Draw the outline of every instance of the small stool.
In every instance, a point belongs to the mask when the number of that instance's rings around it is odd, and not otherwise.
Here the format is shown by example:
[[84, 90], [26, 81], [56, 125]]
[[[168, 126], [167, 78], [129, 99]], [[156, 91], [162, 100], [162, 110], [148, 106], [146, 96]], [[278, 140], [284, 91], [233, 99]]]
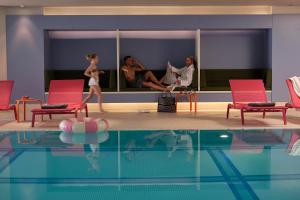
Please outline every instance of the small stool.
[[[42, 105], [42, 100], [38, 99], [31, 98], [27, 97], [22, 97], [21, 99], [17, 99], [16, 102], [17, 119], [17, 122], [20, 122], [20, 105], [22, 102], [23, 106], [23, 109], [24, 121], [26, 121], [26, 104], [29, 103], [39, 103], [41, 107]], [[43, 117], [42, 115], [42, 119], [43, 121]]]
[[193, 108], [193, 101], [194, 103], [194, 112], [197, 112], [197, 93], [194, 91], [180, 91], [180, 92], [176, 94], [176, 112], [177, 110], [177, 105], [179, 97], [186, 96], [189, 98], [190, 106], [190, 112], [192, 112]]

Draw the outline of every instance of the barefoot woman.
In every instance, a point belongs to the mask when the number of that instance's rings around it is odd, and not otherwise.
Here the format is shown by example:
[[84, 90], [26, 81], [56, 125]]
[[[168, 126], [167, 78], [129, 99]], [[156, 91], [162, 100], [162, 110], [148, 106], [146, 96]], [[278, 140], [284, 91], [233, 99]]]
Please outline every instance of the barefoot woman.
[[102, 113], [104, 112], [102, 105], [103, 98], [101, 93], [101, 89], [99, 85], [99, 74], [104, 72], [97, 69], [97, 65], [99, 62], [99, 58], [96, 54], [92, 53], [94, 54], [88, 54], [86, 57], [86, 58], [90, 63], [89, 67], [85, 70], [84, 75], [88, 77], [90, 77], [89, 83], [89, 87], [90, 87], [88, 96], [84, 99], [83, 104], [84, 105], [91, 99], [94, 93], [97, 95], [97, 99], [99, 106], [99, 112]]

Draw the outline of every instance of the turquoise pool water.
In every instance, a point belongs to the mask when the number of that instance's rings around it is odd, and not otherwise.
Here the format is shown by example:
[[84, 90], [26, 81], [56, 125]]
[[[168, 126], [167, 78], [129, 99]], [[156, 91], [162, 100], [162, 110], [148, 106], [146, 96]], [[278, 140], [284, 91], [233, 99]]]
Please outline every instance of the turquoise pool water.
[[142, 131], [112, 131], [104, 133], [85, 135], [68, 135], [58, 132], [0, 132], [0, 200], [39, 199], [43, 200], [78, 199], [108, 199], [135, 200], [170, 199], [174, 200], [199, 199], [300, 199], [300, 130], [200, 130], [158, 131], [144, 130]]

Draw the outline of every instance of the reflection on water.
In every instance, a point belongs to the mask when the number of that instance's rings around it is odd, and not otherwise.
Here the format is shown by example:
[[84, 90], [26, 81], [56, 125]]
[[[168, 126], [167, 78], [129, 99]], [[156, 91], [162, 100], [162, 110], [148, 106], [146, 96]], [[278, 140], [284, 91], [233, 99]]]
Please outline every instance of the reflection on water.
[[100, 165], [99, 161], [100, 153], [100, 143], [102, 143], [108, 140], [109, 138], [109, 134], [106, 130], [101, 132], [93, 133], [85, 133], [87, 134], [81, 133], [71, 133], [61, 132], [59, 136], [60, 140], [65, 143], [70, 144], [76, 144], [87, 145], [88, 151], [85, 155], [87, 159], [90, 164], [90, 167], [88, 168], [88, 172], [92, 172], [96, 173], [100, 171]]
[[[83, 168], [83, 164], [78, 164], [78, 166], [82, 165], [78, 171], [85, 169], [89, 172], [101, 174], [101, 164], [109, 168], [112, 163], [118, 166], [123, 162], [131, 162], [134, 167], [150, 162], [150, 164], [166, 159], [169, 160], [169, 164], [180, 161], [182, 166], [190, 170], [197, 171], [197, 166], [201, 160], [201, 154], [208, 150], [220, 150], [225, 151], [229, 150], [231, 154], [248, 155], [255, 154], [256, 158], [263, 157], [264, 162], [268, 162], [271, 148], [285, 147], [287, 155], [299, 155], [299, 130], [252, 130], [222, 131], [208, 130], [204, 131], [190, 130], [160, 130], [158, 131], [116, 131], [82, 134], [77, 134], [50, 132], [43, 133], [33, 132], [1, 135], [0, 145], [2, 149], [9, 146], [11, 152], [12, 149], [22, 149], [29, 152], [33, 149], [45, 150], [52, 153], [46, 158], [55, 164], [58, 156], [69, 158], [79, 157], [78, 161], [82, 160], [82, 156], [86, 158], [88, 165]], [[109, 155], [114, 159], [109, 165], [104, 158]], [[194, 166], [183, 166], [185, 162], [192, 163]], [[264, 166], [271, 166], [267, 164]], [[49, 167], [53, 166], [52, 163]]]
[[126, 150], [124, 151], [123, 152], [128, 160], [132, 160], [135, 158], [135, 154], [140, 151], [136, 151], [140, 148], [144, 148], [155, 149], [155, 146], [160, 144], [159, 143], [166, 147], [167, 157], [171, 158], [173, 154], [176, 150], [181, 150], [186, 151], [187, 160], [191, 160], [192, 159], [194, 155], [194, 151], [192, 139], [191, 135], [189, 135], [189, 132], [185, 132], [185, 134], [179, 134], [172, 130], [168, 130], [170, 131], [159, 131], [150, 133], [146, 135], [143, 136], [144, 140], [138, 144], [136, 139], [129, 139], [126, 145]]
[[291, 135], [290, 140], [287, 151], [288, 151], [289, 155], [294, 156], [300, 156], [300, 133], [297, 132], [293, 132]]
[[36, 138], [35, 133], [30, 134], [30, 137], [26, 136], [29, 134], [26, 132], [17, 132], [18, 136], [18, 143], [21, 144], [35, 144], [37, 142]]

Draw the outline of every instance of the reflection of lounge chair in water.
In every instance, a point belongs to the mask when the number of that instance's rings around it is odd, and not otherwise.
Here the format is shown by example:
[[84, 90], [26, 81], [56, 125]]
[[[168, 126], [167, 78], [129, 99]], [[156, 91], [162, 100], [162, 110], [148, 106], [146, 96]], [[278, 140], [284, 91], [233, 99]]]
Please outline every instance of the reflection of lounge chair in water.
[[300, 133], [299, 133], [295, 132], [297, 133], [292, 133], [288, 146], [288, 154], [292, 156], [300, 156]]
[[267, 145], [280, 145], [284, 144], [284, 143], [280, 137], [272, 130], [264, 129], [266, 130], [243, 130], [239, 132], [241, 133], [231, 132], [233, 136], [232, 142], [231, 149], [238, 153], [246, 153], [250, 154], [251, 153], [255, 154], [262, 153]]
[[145, 139], [147, 139], [151, 141], [148, 143], [149, 147], [154, 147], [155, 144], [160, 141], [164, 143], [166, 146], [168, 150], [168, 157], [170, 158], [176, 150], [180, 149], [184, 149], [187, 152], [188, 156], [188, 160], [190, 160], [193, 156], [194, 155], [192, 139], [190, 135], [180, 135], [175, 133], [175, 132], [171, 130], [169, 131], [156, 133], [149, 135], [145, 136]]

